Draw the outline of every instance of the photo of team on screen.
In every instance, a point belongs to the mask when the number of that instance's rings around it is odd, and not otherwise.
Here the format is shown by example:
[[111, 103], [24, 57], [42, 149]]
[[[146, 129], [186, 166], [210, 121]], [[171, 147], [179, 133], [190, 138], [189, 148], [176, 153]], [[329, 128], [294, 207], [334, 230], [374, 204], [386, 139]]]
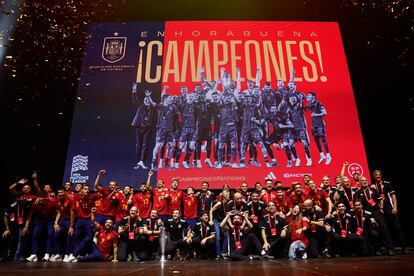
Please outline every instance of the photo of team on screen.
[[[261, 166], [258, 160], [258, 150], [262, 154], [266, 167], [280, 166], [275, 155], [275, 151], [284, 151], [287, 158], [286, 167], [301, 166], [302, 159], [306, 158], [305, 166], [312, 166], [313, 162], [310, 149], [309, 131], [305, 115], [306, 111], [310, 113], [311, 119], [310, 131], [319, 152], [318, 164], [330, 164], [332, 159], [328, 146], [325, 123], [323, 119], [327, 112], [323, 104], [318, 100], [315, 92], [302, 93], [297, 90], [293, 72], [287, 85], [281, 80], [277, 80], [277, 88], [272, 88], [271, 82], [265, 82], [261, 88], [261, 69], [256, 69], [256, 80], [247, 80], [247, 89], [242, 89], [240, 69], [236, 70], [237, 80], [232, 80], [225, 68], [220, 68], [220, 78], [215, 81], [208, 81], [204, 75], [204, 68], [200, 68], [201, 83], [194, 86], [194, 91], [190, 92], [187, 86], [181, 86], [180, 95], [168, 94], [168, 84], [163, 87], [159, 104], [154, 101], [149, 90], [145, 90], [142, 98], [137, 82], [132, 85], [132, 100], [138, 109], [131, 124], [135, 131], [137, 163], [134, 169], [178, 169], [182, 167], [186, 169], [206, 167], [220, 169], [227, 166], [233, 168], [245, 168], [249, 166]], [[156, 119], [156, 141], [150, 165], [147, 159], [153, 126]], [[304, 147], [305, 157], [298, 156], [297, 147]], [[202, 152], [205, 152], [205, 157], [202, 161]]]

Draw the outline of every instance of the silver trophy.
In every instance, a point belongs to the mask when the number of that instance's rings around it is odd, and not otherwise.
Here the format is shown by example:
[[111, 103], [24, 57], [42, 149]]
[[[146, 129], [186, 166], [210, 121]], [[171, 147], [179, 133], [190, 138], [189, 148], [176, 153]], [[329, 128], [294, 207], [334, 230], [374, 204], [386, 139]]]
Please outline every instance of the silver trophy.
[[160, 261], [163, 262], [165, 261], [165, 254], [166, 242], [167, 242], [166, 238], [166, 234], [165, 227], [160, 227], [160, 239], [159, 237], [160, 246], [161, 256]]

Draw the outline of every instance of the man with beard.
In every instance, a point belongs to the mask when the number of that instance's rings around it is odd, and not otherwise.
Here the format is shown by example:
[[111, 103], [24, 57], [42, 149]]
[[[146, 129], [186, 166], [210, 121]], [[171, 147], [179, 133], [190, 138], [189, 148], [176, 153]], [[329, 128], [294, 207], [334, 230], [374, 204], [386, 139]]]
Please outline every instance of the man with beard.
[[100, 170], [97, 177], [95, 181], [94, 187], [97, 192], [101, 194], [101, 199], [95, 202], [95, 206], [97, 207], [96, 218], [98, 223], [102, 225], [106, 222], [107, 219], [111, 219], [114, 223], [118, 207], [120, 202], [124, 197], [119, 190], [119, 184], [114, 180], [109, 181], [109, 188], [104, 188], [100, 182], [102, 178], [106, 172], [105, 170]]
[[202, 188], [201, 193], [197, 193], [198, 198], [197, 202], [198, 210], [198, 214], [199, 218], [204, 212], [209, 212], [213, 205], [215, 198], [214, 194], [209, 190], [209, 183], [207, 182], [203, 182], [202, 184]]
[[313, 180], [309, 180], [309, 190], [307, 194], [306, 195], [306, 199], [311, 199], [317, 207], [321, 208], [321, 209], [324, 215], [328, 218], [330, 218], [332, 214], [332, 206], [333, 208], [332, 202], [330, 198], [324, 191], [317, 189], [316, 184]]
[[80, 262], [103, 261], [107, 261], [118, 262], [118, 234], [114, 230], [114, 222], [110, 219], [106, 219], [104, 226], [100, 225], [96, 220], [96, 209], [95, 207], [91, 209], [91, 220], [93, 225], [97, 230], [98, 234], [97, 237], [97, 244], [91, 241], [82, 249], [90, 253], [85, 256], [74, 260]]
[[155, 259], [159, 259], [161, 254], [160, 253], [159, 240], [161, 232], [161, 228], [163, 227], [163, 222], [158, 216], [158, 211], [154, 209], [150, 211], [150, 215], [143, 223], [143, 231], [147, 238], [146, 240], [146, 244], [140, 252], [140, 260], [153, 259], [155, 256]]
[[129, 216], [124, 217], [121, 221], [118, 230], [119, 239], [118, 248], [118, 261], [126, 261], [129, 255], [131, 255], [133, 260], [140, 260], [143, 256], [137, 254], [140, 248], [144, 246], [145, 238], [143, 235], [144, 233], [143, 226], [143, 222], [139, 216], [137, 207], [133, 206], [129, 211]]
[[184, 197], [184, 193], [182, 190], [178, 190], [179, 182], [176, 178], [172, 181], [171, 188], [169, 191], [169, 196], [168, 207], [169, 215], [172, 215], [173, 211], [173, 210], [177, 209], [181, 211], [182, 207], [183, 197]]
[[[249, 232], [253, 226], [248, 218], [248, 213], [241, 213], [234, 210], [229, 212], [223, 220], [219, 226], [225, 230], [223, 231], [229, 230], [230, 256], [231, 260], [252, 260], [261, 259], [260, 255], [262, 248], [259, 241], [255, 235]], [[268, 256], [264, 251], [263, 254], [266, 258]], [[232, 215], [232, 219], [230, 218]]]
[[141, 218], [146, 220], [149, 216], [152, 209], [152, 194], [150, 190], [150, 180], [153, 173], [154, 172], [150, 171], [149, 170], [148, 175], [147, 183], [143, 182], [141, 183], [140, 187], [140, 191], [135, 194], [132, 199], [133, 203], [134, 204], [132, 205], [137, 207]]
[[303, 204], [306, 199], [306, 195], [303, 191], [302, 189], [302, 185], [298, 182], [293, 182], [292, 185], [294, 188], [293, 192], [290, 196], [293, 206], [298, 204], [301, 209], [303, 208]]
[[277, 197], [277, 193], [276, 192], [273, 188], [273, 183], [271, 179], [266, 179], [265, 182], [265, 189], [261, 190], [260, 198], [264, 203], [267, 206], [270, 201], [274, 201]]
[[276, 190], [277, 197], [273, 200], [276, 206], [277, 211], [279, 216], [283, 218], [288, 222], [289, 220], [290, 214], [291, 216], [293, 206], [292, 202], [289, 197], [286, 196], [282, 187], [278, 187]]
[[215, 255], [215, 231], [213, 226], [209, 224], [209, 213], [205, 213], [201, 216], [201, 220], [196, 225], [193, 229], [192, 234], [192, 244], [198, 257], [199, 255], [202, 259], [207, 258], [213, 258]]
[[259, 195], [257, 192], [253, 192], [251, 198], [251, 200], [247, 205], [248, 210], [249, 218], [253, 225], [253, 233], [258, 237], [260, 237], [261, 233], [260, 228], [260, 224], [262, 220], [264, 215], [267, 211], [266, 210], [267, 206], [265, 205], [263, 201], [259, 200]]

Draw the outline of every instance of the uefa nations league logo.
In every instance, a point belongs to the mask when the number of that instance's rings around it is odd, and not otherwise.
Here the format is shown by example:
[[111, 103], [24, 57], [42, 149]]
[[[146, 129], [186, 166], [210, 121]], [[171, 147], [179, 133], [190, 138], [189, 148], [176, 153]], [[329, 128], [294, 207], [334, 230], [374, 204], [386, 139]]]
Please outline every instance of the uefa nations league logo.
[[125, 37], [118, 37], [118, 33], [114, 33], [114, 37], [105, 37], [104, 39], [102, 53], [102, 58], [106, 61], [111, 63], [115, 63], [121, 60], [125, 55], [127, 38]]

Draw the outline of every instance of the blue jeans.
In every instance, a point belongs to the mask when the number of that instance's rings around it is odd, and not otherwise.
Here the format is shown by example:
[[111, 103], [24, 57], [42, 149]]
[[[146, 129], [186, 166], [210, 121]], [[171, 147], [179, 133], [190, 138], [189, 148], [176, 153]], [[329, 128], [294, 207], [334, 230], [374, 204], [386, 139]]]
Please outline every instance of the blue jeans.
[[290, 246], [288, 256], [289, 254], [289, 260], [295, 260], [297, 257], [297, 251], [298, 251], [302, 254], [306, 252], [306, 247], [302, 241], [298, 240], [295, 240]]
[[[219, 255], [222, 253], [228, 253], [228, 231], [222, 231], [220, 224], [221, 222], [216, 219], [214, 219], [214, 228], [216, 233], [215, 242], [216, 255], [218, 256]], [[221, 245], [221, 233], [223, 233], [224, 238]]]
[[55, 253], [62, 255], [67, 254], [73, 252], [73, 237], [71, 237], [68, 233], [68, 231], [70, 227], [70, 220], [63, 220], [59, 222], [60, 231], [54, 233], [54, 239]]

